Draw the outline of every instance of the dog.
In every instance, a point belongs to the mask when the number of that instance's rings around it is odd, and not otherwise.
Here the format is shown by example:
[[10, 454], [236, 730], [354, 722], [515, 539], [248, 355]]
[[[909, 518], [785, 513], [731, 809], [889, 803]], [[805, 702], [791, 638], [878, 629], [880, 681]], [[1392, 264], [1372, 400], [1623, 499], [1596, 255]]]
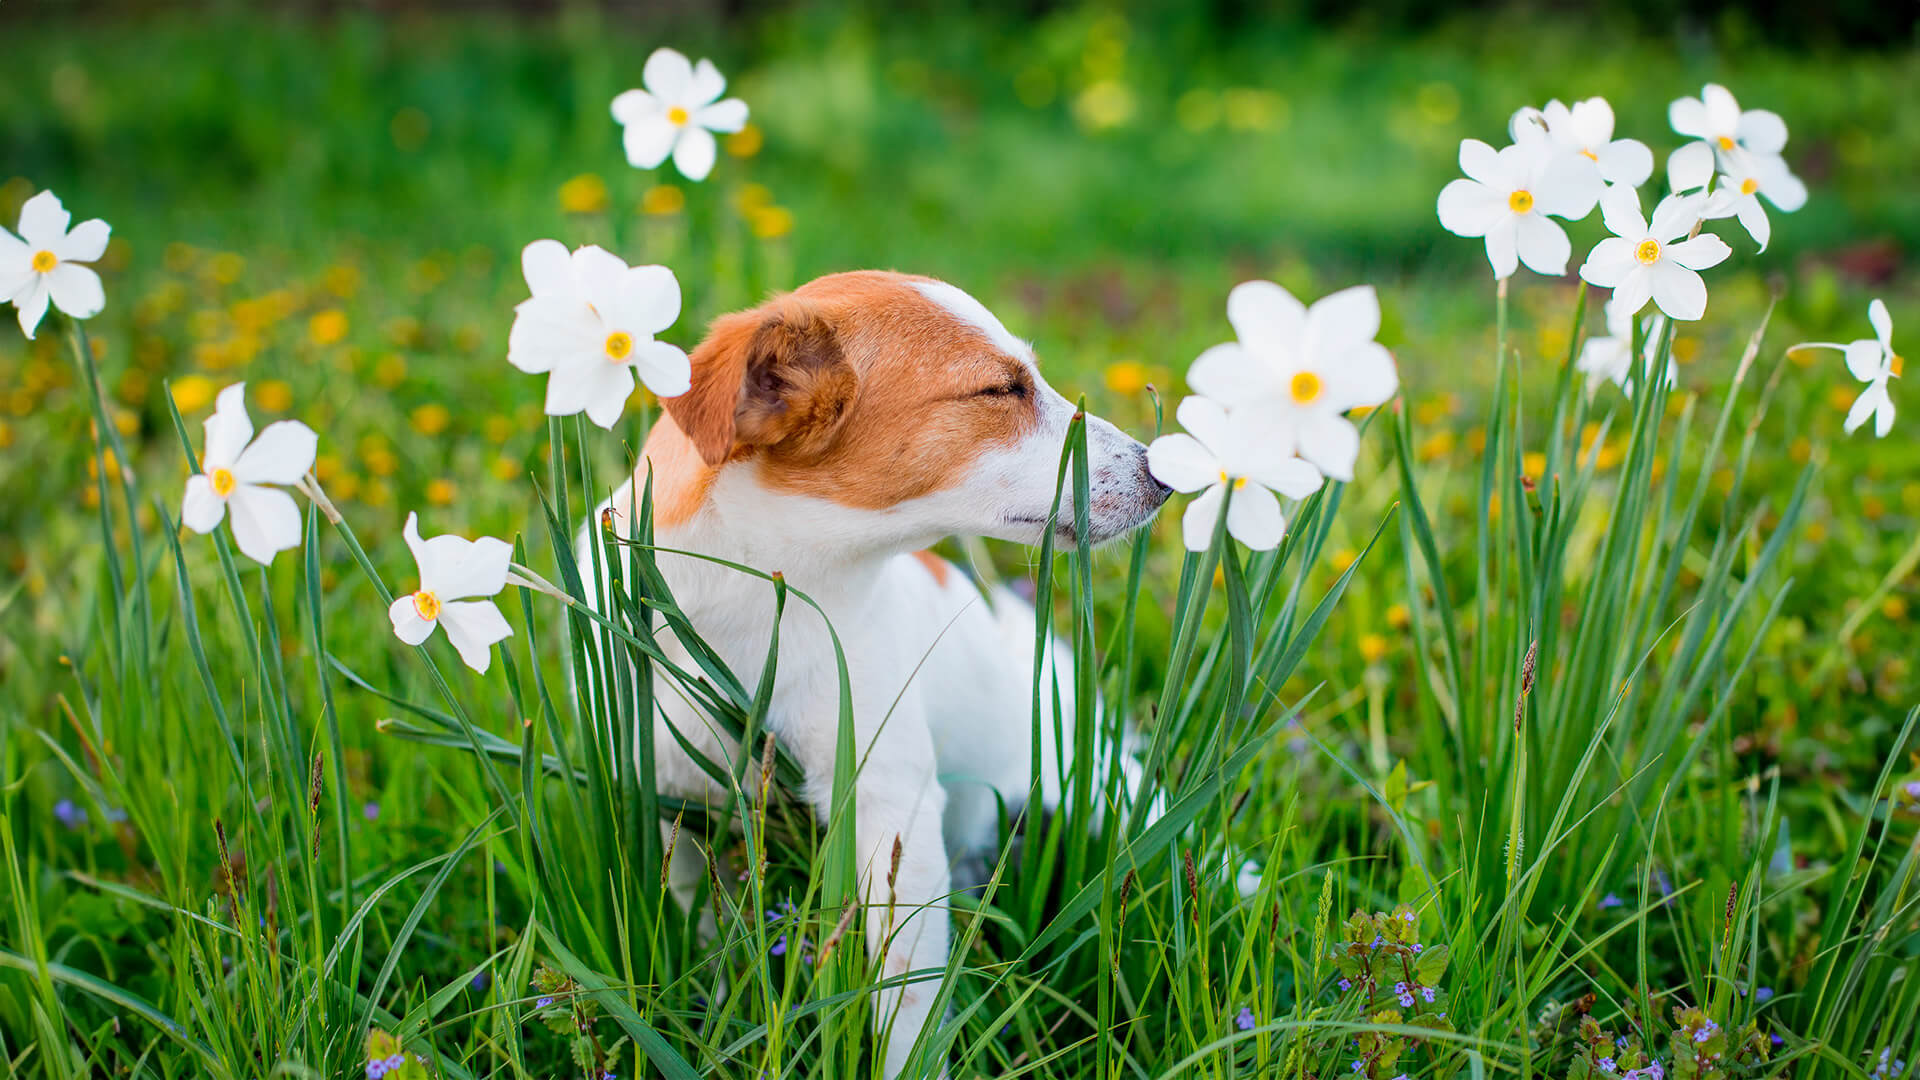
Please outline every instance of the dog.
[[[887, 1077], [898, 1076], [928, 1019], [936, 987], [898, 977], [947, 962], [952, 858], [994, 843], [1000, 803], [1017, 812], [1029, 793], [1035, 613], [1004, 587], [983, 592], [960, 570], [924, 550], [946, 537], [986, 537], [1036, 545], [1052, 527], [1057, 544], [1076, 544], [1072, 487], [1056, 501], [1059, 461], [1076, 409], [1041, 377], [1034, 351], [971, 295], [941, 280], [890, 272], [830, 274], [752, 309], [720, 317], [692, 355], [691, 388], [664, 403], [630, 485], [652, 484], [655, 543], [781, 574], [822, 608], [845, 649], [858, 754], [854, 825], [870, 952], [893, 985], [877, 993], [875, 1019]], [[828, 629], [813, 608], [790, 602], [783, 617], [768, 727], [805, 772], [804, 797], [824, 823], [830, 809], [840, 702], [838, 671]], [[766, 582], [708, 561], [662, 553], [659, 568], [696, 631], [750, 687], [759, 679], [774, 620]], [[1170, 492], [1148, 472], [1146, 447], [1107, 422], [1088, 416], [1089, 540], [1098, 545], [1149, 522]], [[730, 797], [683, 750], [667, 723], [711, 761], [730, 761], [740, 750], [683, 696], [665, 688], [656, 695], [655, 766], [662, 793], [718, 805]], [[700, 853], [678, 844], [668, 873], [685, 905], [705, 872]], [[1060, 771], [1049, 726], [1041, 767], [1044, 802], [1057, 802]], [[622, 486], [606, 504], [618, 532], [640, 486]], [[1056, 642], [1049, 679], [1071, 688], [1070, 654]], [[598, 512], [581, 534], [586, 545], [601, 518]]]

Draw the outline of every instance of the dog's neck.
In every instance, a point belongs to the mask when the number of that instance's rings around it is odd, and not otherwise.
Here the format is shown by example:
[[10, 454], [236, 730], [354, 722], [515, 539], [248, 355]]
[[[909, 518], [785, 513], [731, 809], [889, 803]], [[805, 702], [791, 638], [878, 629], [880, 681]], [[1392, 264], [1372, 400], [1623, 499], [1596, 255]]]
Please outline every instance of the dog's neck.
[[[844, 512], [823, 500], [771, 492], [759, 484], [752, 460], [733, 461], [718, 467], [708, 464], [670, 416], [662, 415], [648, 436], [636, 484], [644, 483], [651, 467], [655, 538], [660, 547], [694, 552], [769, 572], [780, 571], [790, 585], [842, 614], [857, 611], [875, 589], [880, 564], [906, 547], [880, 543], [870, 536], [848, 534]], [[666, 562], [678, 600], [689, 608], [737, 603], [739, 592], [764, 593], [767, 587], [761, 580], [712, 563], [689, 565], [690, 559]]]

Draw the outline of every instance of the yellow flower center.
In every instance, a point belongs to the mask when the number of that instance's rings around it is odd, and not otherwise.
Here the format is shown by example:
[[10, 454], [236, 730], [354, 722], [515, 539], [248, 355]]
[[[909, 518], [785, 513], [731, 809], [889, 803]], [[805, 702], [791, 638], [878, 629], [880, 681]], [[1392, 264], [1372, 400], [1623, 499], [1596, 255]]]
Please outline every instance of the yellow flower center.
[[51, 251], [42, 250], [37, 252], [31, 257], [31, 269], [40, 273], [48, 273], [57, 265], [59, 260]]
[[224, 498], [230, 495], [236, 487], [236, 479], [231, 471], [225, 468], [216, 468], [210, 472], [208, 476], [212, 489], [217, 496]]
[[1659, 260], [1661, 252], [1661, 243], [1651, 238], [1642, 241], [1635, 250], [1635, 258], [1642, 264], [1651, 265]]
[[436, 620], [441, 611], [441, 603], [435, 593], [422, 589], [414, 593], [411, 598], [417, 614], [424, 620], [429, 621]]
[[669, 108], [666, 115], [669, 122], [675, 126], [685, 126], [690, 120], [690, 114], [687, 109], [681, 106], [676, 105]]
[[1597, 162], [1598, 158], [1597, 153], [1590, 149], [1584, 149], [1579, 152], [1591, 161]]
[[1722, 135], [1717, 138], [1717, 144], [1720, 150], [1724, 152], [1730, 152], [1734, 150], [1736, 144], [1734, 139], [1730, 136]]
[[1904, 363], [1904, 359], [1902, 355], [1895, 354], [1890, 357], [1889, 364], [1889, 369], [1893, 375], [1897, 377], [1903, 375]]
[[1739, 188], [1742, 195], [1752, 195], [1757, 191], [1759, 186], [1756, 179], [1750, 177], [1741, 181]]
[[1535, 201], [1531, 193], [1525, 190], [1516, 190], [1510, 194], [1508, 202], [1511, 210], [1517, 214], [1523, 214], [1531, 211]]
[[631, 336], [625, 332], [617, 331], [607, 337], [604, 348], [607, 357], [611, 362], [618, 363], [624, 362], [632, 352], [633, 340]]
[[1289, 383], [1289, 393], [1295, 403], [1301, 405], [1309, 404], [1321, 396], [1324, 388], [1323, 382], [1317, 374], [1307, 371], [1302, 371], [1294, 374]]
[[1231, 477], [1224, 469], [1219, 472], [1219, 482], [1230, 487], [1234, 490], [1238, 490], [1244, 487], [1247, 481], [1244, 477]]

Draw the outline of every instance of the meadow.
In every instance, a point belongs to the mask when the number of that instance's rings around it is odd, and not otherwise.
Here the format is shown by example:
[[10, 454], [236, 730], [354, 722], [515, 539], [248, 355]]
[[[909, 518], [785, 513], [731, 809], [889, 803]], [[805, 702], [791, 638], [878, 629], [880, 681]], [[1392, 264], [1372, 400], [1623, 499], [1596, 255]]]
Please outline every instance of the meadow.
[[[743, 798], [717, 809], [663, 802], [630, 752], [640, 684], [579, 677], [647, 657], [652, 552], [606, 546], [636, 588], [596, 617], [527, 589], [500, 598], [514, 632], [479, 676], [437, 640], [416, 651], [393, 639], [384, 608], [416, 577], [401, 525], [513, 541], [518, 562], [577, 594], [570, 533], [631, 462], [658, 404], [638, 391], [612, 432], [542, 414], [539, 383], [505, 362], [524, 244], [546, 236], [672, 267], [686, 302], [664, 339], [691, 349], [709, 319], [831, 270], [885, 266], [953, 280], [1034, 341], [1052, 384], [1142, 439], [1171, 429], [1191, 360], [1231, 336], [1225, 298], [1237, 282], [1269, 278], [1308, 300], [1360, 282], [1377, 286], [1401, 392], [1364, 416], [1356, 475], [1299, 503], [1278, 548], [1182, 550], [1178, 496], [1149, 531], [1099, 551], [943, 544], [954, 560], [1032, 592], [1077, 656], [1085, 724], [1138, 729], [1165, 814], [1089, 823], [1096, 802], [1141, 800], [1086, 772], [1055, 816], [1012, 821], [986, 888], [956, 895], [944, 1020], [918, 1062], [962, 1076], [1851, 1077], [1896, 1080], [1920, 1062], [1920, 673], [1920, 451], [1909, 394], [1891, 435], [1841, 431], [1859, 387], [1835, 352], [1790, 346], [1868, 338], [1867, 300], [1884, 297], [1903, 342], [1920, 299], [1906, 254], [1920, 247], [1920, 53], [1780, 47], [1734, 21], [1669, 34], [1527, 14], [1461, 16], [1416, 31], [1281, 24], [1240, 32], [1086, 6], [1017, 25], [990, 15], [860, 16], [803, 8], [732, 23], [618, 20], [577, 5], [550, 16], [58, 17], [0, 13], [0, 226], [41, 188], [113, 226], [102, 313], [84, 323], [51, 314], [34, 342], [0, 326], [0, 1056], [10, 1076], [366, 1076], [507, 1077], [878, 1076], [849, 840], [796, 805], [787, 764], [733, 762]], [[1602, 307], [1571, 271], [1605, 229], [1578, 222], [1565, 278], [1519, 273], [1499, 301], [1479, 242], [1448, 235], [1434, 215], [1464, 137], [1502, 144], [1515, 107], [1602, 94], [1665, 167], [1668, 103], [1714, 80], [1787, 118], [1790, 160], [1812, 192], [1761, 253], [1731, 221], [1706, 318], [1654, 336], [1678, 377], [1631, 396], [1573, 369]], [[244, 379], [255, 424], [297, 417], [321, 435], [312, 473], [342, 520], [302, 499], [302, 542], [265, 568], [179, 524], [182, 489], [219, 389]], [[628, 166], [608, 106], [659, 44], [714, 58], [753, 113], [703, 182]], [[702, 892], [713, 939], [663, 889], [664, 845], [699, 838], [743, 869]], [[756, 686], [710, 670], [715, 716], [753, 731]]]

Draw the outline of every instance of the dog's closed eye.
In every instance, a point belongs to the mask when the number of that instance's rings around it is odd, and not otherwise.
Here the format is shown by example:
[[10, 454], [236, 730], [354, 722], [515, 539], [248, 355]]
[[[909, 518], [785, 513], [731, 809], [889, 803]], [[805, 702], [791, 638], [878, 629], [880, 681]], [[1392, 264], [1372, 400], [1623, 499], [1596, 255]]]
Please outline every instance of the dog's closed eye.
[[1024, 380], [1016, 379], [1011, 379], [990, 385], [976, 391], [974, 397], [1009, 397], [1019, 399], [1026, 398], [1030, 389]]

